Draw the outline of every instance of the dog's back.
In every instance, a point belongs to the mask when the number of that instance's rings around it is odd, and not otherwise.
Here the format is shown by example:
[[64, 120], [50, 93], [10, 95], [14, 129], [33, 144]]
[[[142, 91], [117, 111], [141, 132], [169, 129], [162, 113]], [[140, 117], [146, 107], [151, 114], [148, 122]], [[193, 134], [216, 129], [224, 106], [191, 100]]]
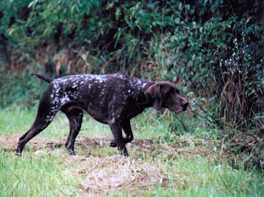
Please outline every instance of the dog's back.
[[[94, 75], [90, 74], [86, 74], [84, 75], [70, 75], [55, 79], [51, 82], [49, 87], [50, 95], [53, 105], [59, 105], [63, 106], [69, 103], [74, 103], [85, 109], [92, 116], [97, 120], [104, 123], [108, 123], [110, 121], [114, 118], [118, 118], [126, 111], [131, 111], [131, 109], [127, 110], [126, 108], [135, 108], [136, 101], [142, 98], [144, 89], [148, 82], [148, 81], [137, 79], [139, 78], [131, 78], [125, 75], [119, 74]], [[131, 112], [129, 116], [133, 115]]]

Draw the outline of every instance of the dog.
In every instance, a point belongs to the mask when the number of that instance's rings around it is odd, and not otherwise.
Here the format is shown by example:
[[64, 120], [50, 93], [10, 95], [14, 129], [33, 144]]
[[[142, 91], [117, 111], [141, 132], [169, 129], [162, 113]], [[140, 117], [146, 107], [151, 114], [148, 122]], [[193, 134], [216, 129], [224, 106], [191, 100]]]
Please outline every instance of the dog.
[[[65, 146], [71, 156], [75, 154], [74, 146], [75, 140], [80, 130], [84, 111], [88, 112], [95, 120], [110, 126], [114, 139], [111, 141], [110, 146], [117, 147], [121, 154], [128, 157], [128, 152], [125, 145], [134, 139], [131, 127], [130, 120], [142, 112], [147, 108], [154, 107], [157, 111], [166, 108], [173, 112], [179, 113], [185, 111], [189, 105], [188, 100], [185, 96], [181, 95], [174, 82], [168, 81], [153, 81], [130, 77], [123, 74], [109, 74], [101, 75], [85, 74], [64, 76], [59, 78], [53, 79], [37, 74], [34, 74], [39, 78], [49, 83], [47, 90], [43, 94], [40, 100], [37, 115], [30, 129], [22, 136], [19, 139], [16, 151], [16, 155], [21, 155], [25, 144], [49, 125], [58, 111], [62, 111], [69, 119], [70, 131], [66, 141]], [[122, 131], [124, 132], [125, 136], [123, 136]]]

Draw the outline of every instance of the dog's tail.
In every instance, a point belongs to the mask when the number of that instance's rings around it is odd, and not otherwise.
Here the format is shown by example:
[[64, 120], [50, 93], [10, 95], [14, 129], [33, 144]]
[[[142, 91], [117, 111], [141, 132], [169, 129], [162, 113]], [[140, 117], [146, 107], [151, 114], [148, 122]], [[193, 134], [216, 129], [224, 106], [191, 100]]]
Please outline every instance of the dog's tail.
[[33, 73], [31, 74], [39, 78], [40, 79], [45, 81], [49, 83], [53, 80], [52, 79], [46, 76], [41, 75], [36, 73]]

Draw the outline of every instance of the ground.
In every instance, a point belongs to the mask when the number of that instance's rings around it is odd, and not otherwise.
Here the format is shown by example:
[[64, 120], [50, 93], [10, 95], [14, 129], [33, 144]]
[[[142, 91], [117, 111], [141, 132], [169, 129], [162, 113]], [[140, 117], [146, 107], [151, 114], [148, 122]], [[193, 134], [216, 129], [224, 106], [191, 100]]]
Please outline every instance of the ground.
[[[76, 196], [80, 197], [93, 196], [260, 196], [264, 196], [263, 179], [256, 171], [246, 171], [242, 169], [233, 169], [227, 162], [227, 155], [221, 150], [221, 141], [214, 139], [199, 138], [193, 135], [175, 136], [173, 142], [166, 142], [162, 133], [154, 133], [165, 129], [166, 121], [163, 123], [148, 119], [151, 125], [145, 120], [145, 127], [136, 119], [134, 123], [135, 130], [141, 130], [140, 134], [136, 133], [136, 139], [133, 143], [128, 145], [128, 150], [131, 156], [127, 158], [119, 155], [116, 149], [109, 147], [111, 133], [108, 128], [90, 119], [86, 119], [81, 134], [78, 138], [76, 144], [77, 156], [71, 156], [67, 154], [64, 145], [68, 130], [67, 121], [61, 114], [48, 129], [28, 143], [22, 157], [17, 157], [14, 152], [19, 136], [29, 127], [34, 116], [34, 112], [22, 110], [12, 111], [0, 112], [0, 192], [0, 196]], [[19, 117], [15, 124], [10, 124], [9, 120], [14, 117]]]

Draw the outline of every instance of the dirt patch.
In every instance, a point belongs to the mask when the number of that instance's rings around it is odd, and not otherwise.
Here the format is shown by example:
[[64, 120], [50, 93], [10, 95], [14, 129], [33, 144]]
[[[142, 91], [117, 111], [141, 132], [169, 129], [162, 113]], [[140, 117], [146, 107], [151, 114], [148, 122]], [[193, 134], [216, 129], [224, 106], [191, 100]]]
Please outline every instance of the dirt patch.
[[151, 186], [158, 183], [163, 183], [166, 179], [166, 175], [153, 163], [147, 163], [140, 160], [137, 160], [117, 155], [112, 156], [108, 156], [103, 158], [99, 157], [90, 157], [82, 160], [84, 168], [80, 169], [78, 172], [85, 176], [84, 180], [81, 183], [81, 190], [79, 196], [91, 196], [92, 193], [94, 196], [115, 192], [120, 190], [133, 191], [137, 189], [142, 189], [142, 188]]
[[[37, 136], [31, 140], [30, 141], [25, 147], [29, 146], [31, 147], [33, 151], [35, 151], [43, 149], [53, 150], [60, 147], [64, 146], [66, 139], [62, 139], [58, 140], [43, 138]], [[76, 140], [76, 147], [80, 147], [82, 149], [94, 147], [109, 147], [111, 140], [112, 139], [102, 138], [96, 138], [80, 137], [80, 138]], [[0, 135], [0, 149], [6, 151], [15, 151], [16, 149], [17, 143], [22, 134], [16, 134], [12, 135]], [[137, 146], [147, 151], [153, 149], [153, 141], [151, 140], [139, 140], [141, 139], [133, 141], [133, 145]]]
[[[62, 147], [64, 145], [63, 141], [57, 140], [51, 140], [43, 138], [37, 137], [35, 138], [34, 138], [26, 145], [30, 145], [33, 151], [36, 151], [41, 149], [45, 149], [52, 150], [56, 148]], [[21, 134], [16, 134], [14, 135], [1, 135], [0, 138], [0, 150], [9, 151], [15, 151], [19, 137], [21, 137]]]
[[[182, 139], [173, 144], [161, 144], [152, 140], [146, 139], [136, 139], [132, 143], [128, 145], [129, 152], [131, 151], [138, 152], [145, 152], [149, 154], [165, 154], [173, 156], [178, 155], [182, 155], [190, 157], [199, 155], [206, 157], [211, 157], [216, 152], [215, 147], [217, 142], [213, 141], [197, 140], [190, 140]], [[33, 151], [43, 150], [44, 149], [50, 151], [55, 150], [53, 149], [64, 147], [65, 139], [61, 139], [59, 140], [36, 137], [31, 140], [26, 146], [27, 149], [30, 146]], [[109, 146], [111, 139], [103, 138], [97, 138], [79, 137], [76, 141], [76, 148], [86, 151], [94, 148], [98, 148], [102, 147], [111, 149]], [[0, 149], [6, 151], [15, 151], [17, 144], [20, 135], [17, 134], [13, 135], [4, 135], [0, 136]]]

